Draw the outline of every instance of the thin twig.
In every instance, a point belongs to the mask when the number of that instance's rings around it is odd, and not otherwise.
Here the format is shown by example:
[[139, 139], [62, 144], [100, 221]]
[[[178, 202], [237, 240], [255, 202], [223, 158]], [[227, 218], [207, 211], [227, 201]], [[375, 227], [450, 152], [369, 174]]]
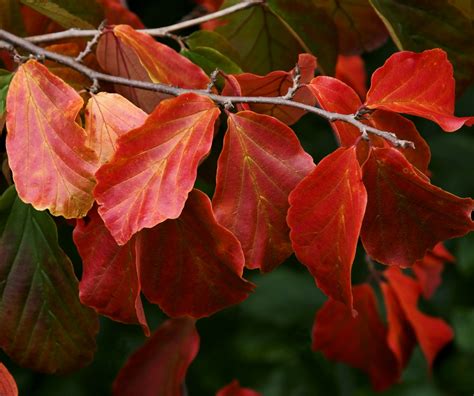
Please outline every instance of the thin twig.
[[298, 64], [296, 64], [292, 74], [293, 83], [292, 87], [289, 88], [287, 92], [282, 98], [289, 100], [293, 99], [293, 98], [297, 91], [300, 87], [301, 72], [300, 68]]
[[[140, 29], [139, 31], [155, 37], [170, 37], [169, 33], [204, 23], [245, 9], [264, 4], [266, 0], [246, 0], [232, 6], [197, 18], [184, 21], [163, 27], [151, 29]], [[82, 38], [93, 37], [97, 34], [98, 30], [87, 30], [73, 29], [52, 33], [28, 37], [27, 40], [33, 43], [41, 43], [72, 38]]]
[[82, 62], [85, 57], [92, 52], [94, 46], [96, 45], [103, 33], [106, 25], [106, 20], [104, 20], [99, 26], [97, 31], [96, 33], [91, 40], [87, 42], [85, 49], [81, 52], [79, 54], [75, 59], [76, 62]]
[[82, 64], [77, 62], [72, 58], [64, 55], [58, 54], [37, 46], [26, 40], [1, 29], [0, 30], [0, 48], [7, 48], [11, 50], [12, 45], [21, 48], [34, 55], [46, 58], [67, 66], [75, 70], [88, 77], [94, 83], [91, 88], [96, 88], [99, 81], [106, 81], [115, 84], [123, 85], [162, 93], [175, 96], [191, 92], [205, 96], [227, 109], [231, 108], [237, 103], [260, 104], [268, 104], [286, 106], [298, 108], [317, 115], [331, 122], [338, 121], [342, 121], [350, 124], [356, 127], [360, 130], [363, 138], [367, 132], [384, 138], [390, 142], [395, 146], [404, 148], [409, 147], [415, 148], [413, 142], [405, 140], [398, 139], [394, 133], [377, 129], [363, 123], [357, 119], [357, 114], [343, 114], [331, 112], [309, 105], [280, 97], [242, 96], [226, 96], [209, 92], [205, 89], [193, 89], [174, 87], [166, 84], [147, 82], [109, 75], [89, 68]]

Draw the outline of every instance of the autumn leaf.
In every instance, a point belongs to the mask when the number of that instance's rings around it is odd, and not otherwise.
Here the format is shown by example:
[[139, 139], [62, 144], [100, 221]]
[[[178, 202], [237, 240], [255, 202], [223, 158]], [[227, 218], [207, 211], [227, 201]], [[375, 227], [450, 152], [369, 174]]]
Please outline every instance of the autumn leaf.
[[145, 396], [184, 396], [183, 386], [187, 369], [198, 353], [200, 340], [195, 327], [195, 320], [188, 318], [176, 318], [165, 321], [142, 347], [132, 354], [120, 371], [113, 385], [113, 395], [118, 396], [134, 396], [138, 394]]
[[216, 396], [263, 396], [259, 393], [251, 389], [241, 387], [239, 381], [237, 380], [233, 380], [232, 382], [219, 390], [216, 394]]
[[317, 284], [328, 296], [347, 305], [348, 309], [353, 310], [353, 301], [351, 287], [351, 270], [354, 259], [367, 201], [367, 194], [362, 181], [362, 174], [356, 155], [356, 150], [353, 145], [351, 148], [340, 148], [323, 159], [310, 174], [301, 181], [291, 193], [289, 199], [290, 206], [287, 219], [291, 232], [292, 245], [297, 257], [308, 269], [314, 277]]
[[432, 185], [426, 177], [421, 175], [398, 151], [392, 148], [374, 148], [363, 168], [363, 179], [368, 195], [368, 203], [361, 234], [363, 245], [368, 254], [377, 261], [389, 265], [404, 267], [412, 265], [415, 261], [422, 258], [427, 250], [433, 248], [438, 242], [464, 235], [473, 229], [471, 214], [473, 203], [470, 198], [460, 198]]
[[[139, 32], [126, 25], [118, 25], [106, 32], [100, 39], [96, 53], [100, 65], [106, 72], [117, 76], [149, 82], [161, 83], [185, 88], [202, 89], [206, 88], [210, 80], [203, 70], [186, 58], [167, 46], [158, 42], [147, 34]], [[154, 110], [156, 105], [167, 96], [156, 92], [142, 90], [130, 87], [116, 85], [116, 91], [124, 96], [145, 111], [149, 113]]]
[[[364, 117], [363, 122], [381, 130], [395, 133], [399, 139], [411, 141], [415, 145], [415, 149], [399, 147], [395, 148], [402, 153], [414, 165], [422, 172], [426, 174], [431, 156], [429, 146], [421, 136], [412, 122], [400, 115], [392, 112], [381, 110], [377, 110]], [[361, 109], [362, 103], [355, 91], [343, 82], [331, 77], [317, 76], [308, 86], [316, 97], [321, 107], [326, 110], [342, 114], [355, 114]], [[331, 125], [341, 146], [349, 147], [357, 143], [357, 151], [359, 162], [364, 163], [369, 153], [369, 145], [367, 141], [360, 139], [361, 133], [355, 126], [341, 121], [334, 121]], [[370, 146], [381, 147], [390, 147], [389, 143], [384, 139], [373, 134], [369, 134]]]
[[9, 162], [19, 197], [26, 203], [30, 203], [38, 210], [50, 209], [51, 214], [68, 218], [83, 217], [93, 204], [92, 190], [95, 184], [94, 175], [97, 165], [97, 160], [94, 152], [86, 146], [86, 133], [75, 121], [83, 103], [81, 97], [69, 86], [48, 71], [45, 67], [33, 59], [19, 67], [11, 82], [7, 98], [7, 132], [6, 145]]
[[362, 100], [365, 98], [367, 90], [367, 76], [364, 62], [361, 56], [357, 55], [353, 55], [349, 56], [339, 55], [337, 61], [335, 74], [335, 78], [342, 81], [354, 89]]
[[175, 220], [168, 220], [149, 230], [144, 230], [138, 235], [139, 269], [143, 292], [149, 301], [158, 305], [169, 316], [176, 317], [185, 315], [197, 318], [210, 315], [219, 310], [242, 301], [253, 291], [254, 285], [242, 278], [244, 263], [244, 258], [240, 244], [233, 234], [217, 222], [212, 211], [210, 200], [205, 194], [197, 190], [193, 190], [180, 217]]
[[[269, 97], [284, 96], [293, 85], [293, 78], [295, 71], [294, 69], [288, 72], [280, 71], [274, 71], [264, 76], [260, 76], [250, 73], [245, 73], [233, 75], [233, 79], [240, 85], [239, 94], [243, 96], [260, 96]], [[310, 82], [314, 75], [316, 67], [316, 58], [309, 54], [300, 54], [298, 58], [298, 66], [300, 70], [300, 83], [302, 85], [291, 100], [310, 105], [315, 105], [315, 99], [311, 93], [305, 85]], [[249, 108], [258, 113], [270, 115], [289, 125], [293, 124], [301, 118], [305, 113], [305, 111], [294, 107], [263, 104], [250, 104]], [[228, 81], [222, 92], [222, 95], [234, 95], [235, 89]]]
[[366, 0], [326, 0], [315, 3], [320, 7], [326, 10], [328, 14], [332, 17], [337, 28], [338, 46], [339, 53], [346, 55], [352, 55], [372, 51], [381, 46], [387, 39], [388, 33], [383, 23], [374, 10]]
[[190, 93], [162, 102], [148, 117], [143, 125], [118, 138], [118, 148], [113, 158], [96, 172], [97, 182], [94, 194], [100, 206], [99, 213], [116, 241], [121, 245], [125, 244], [135, 233], [144, 228], [150, 228], [167, 219], [177, 218], [183, 209], [188, 193], [193, 188], [199, 163], [210, 150], [214, 131], [214, 123], [220, 112], [209, 98]]
[[6, 115], [6, 99], [9, 86], [14, 74], [0, 68], [0, 134], [2, 131], [5, 123]]
[[471, 126], [474, 122], [474, 117], [454, 117], [455, 83], [453, 76], [453, 68], [444, 51], [439, 48], [418, 53], [407, 51], [398, 52], [389, 57], [384, 65], [375, 71], [372, 76], [371, 86], [367, 94], [365, 106], [371, 109], [380, 109], [409, 114], [426, 118], [436, 122], [444, 131], [453, 132], [465, 125]]
[[146, 27], [144, 25], [136, 14], [132, 12], [126, 7], [126, 3], [120, 0], [97, 0], [98, 3], [101, 4], [104, 11], [104, 17], [108, 24], [113, 25], [122, 24], [126, 24], [136, 29], [142, 29]]
[[264, 272], [269, 272], [287, 258], [292, 252], [289, 236], [289, 229], [286, 223], [286, 215], [288, 208], [288, 195], [302, 178], [310, 172], [314, 166], [312, 159], [303, 149], [293, 131], [283, 123], [272, 117], [247, 111], [229, 115], [227, 131], [224, 140], [224, 145], [218, 163], [216, 189], [213, 199], [213, 206], [217, 220], [235, 234], [242, 245], [246, 260], [246, 266], [253, 269], [259, 268]]
[[317, 313], [312, 331], [313, 351], [320, 351], [329, 359], [343, 362], [360, 369], [368, 373], [375, 390], [380, 391], [385, 390], [396, 382], [400, 376], [397, 361], [387, 344], [387, 331], [378, 313], [375, 294], [369, 284], [363, 284], [353, 287], [354, 307], [359, 314], [354, 318], [347, 306], [330, 298]]
[[118, 246], [95, 209], [89, 212], [87, 220], [79, 219], [73, 233], [74, 242], [82, 259], [83, 271], [82, 278], [79, 284], [79, 295], [82, 303], [94, 309], [99, 313], [117, 321], [141, 325], [146, 336], [150, 333], [146, 320], [140, 296], [141, 287], [138, 280], [137, 267], [136, 240], [134, 236], [125, 246]]
[[77, 280], [74, 274], [71, 262], [58, 245], [56, 225], [46, 212], [38, 212], [18, 198], [12, 186], [0, 197], [0, 324], [0, 346], [11, 359], [20, 365], [38, 371], [49, 373], [64, 373], [86, 366], [92, 359], [96, 348], [95, 337], [98, 330], [97, 317], [92, 310], [81, 305], [78, 296]]
[[94, 150], [99, 160], [100, 165], [110, 161], [117, 148], [116, 143], [117, 138], [142, 125], [147, 117], [146, 113], [119, 94], [114, 94], [101, 92], [96, 95], [92, 95], [87, 105], [85, 112], [85, 128], [87, 135], [87, 145]]
[[472, 21], [472, 2], [464, 0], [406, 0], [402, 2], [397, 0], [370, 0], [370, 3], [381, 17], [389, 32], [394, 42], [400, 50], [421, 51], [433, 48], [440, 48], [446, 51], [450, 60], [454, 67], [458, 95], [474, 81], [474, 59], [471, 55], [474, 51], [474, 31]]
[[15, 381], [13, 377], [7, 369], [1, 362], [0, 365], [0, 395], [5, 396], [18, 396], [18, 389]]
[[412, 269], [422, 290], [422, 294], [425, 299], [431, 298], [442, 281], [441, 277], [444, 267], [445, 262], [454, 263], [455, 259], [440, 241], [432, 250], [428, 250], [423, 258], [415, 262]]
[[[396, 298], [400, 308], [405, 316], [388, 316], [389, 322], [389, 338], [394, 331], [406, 331], [406, 327], [410, 326], [415, 336], [428, 363], [430, 370], [436, 356], [442, 348], [452, 340], [453, 336], [453, 331], [443, 320], [426, 315], [418, 310], [417, 305], [421, 290], [416, 281], [402, 273], [399, 268], [392, 267], [384, 271], [384, 276], [388, 281], [388, 286], [393, 292], [390, 298]], [[406, 334], [405, 337], [410, 338]], [[385, 297], [387, 297], [386, 290]], [[405, 325], [403, 321], [407, 322]]]

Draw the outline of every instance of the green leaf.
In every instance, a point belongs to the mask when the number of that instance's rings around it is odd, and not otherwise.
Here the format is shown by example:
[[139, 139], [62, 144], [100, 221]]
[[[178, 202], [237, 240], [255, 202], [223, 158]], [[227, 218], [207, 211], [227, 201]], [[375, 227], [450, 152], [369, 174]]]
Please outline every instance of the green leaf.
[[193, 50], [199, 47], [207, 47], [212, 48], [218, 51], [219, 53], [233, 61], [235, 63], [239, 65], [241, 61], [240, 55], [238, 52], [226, 38], [220, 34], [216, 32], [207, 30], [200, 30], [193, 33], [186, 38], [186, 43], [189, 49]]
[[457, 259], [458, 263], [458, 268], [464, 275], [469, 276], [474, 276], [474, 233], [470, 233], [464, 237], [459, 240], [458, 245]]
[[[208, 74], [212, 73], [216, 68], [228, 74], [235, 74], [242, 73], [242, 69], [238, 65], [215, 49], [207, 47], [197, 47], [191, 50], [182, 50], [181, 54], [186, 57], [199, 66]], [[223, 85], [223, 79], [220, 77], [220, 85]]]
[[442, 48], [448, 53], [448, 57], [454, 67], [458, 93], [464, 87], [470, 84], [474, 79], [474, 30], [472, 23], [472, 19], [468, 18], [462, 10], [447, 0], [369, 0], [384, 22], [392, 38], [400, 50], [422, 51], [426, 49], [437, 48]]
[[0, 134], [5, 122], [6, 99], [7, 94], [9, 85], [14, 74], [2, 69], [0, 69]]
[[459, 307], [454, 311], [453, 318], [453, 323], [456, 335], [455, 340], [456, 345], [462, 350], [474, 354], [474, 340], [473, 336], [474, 332], [474, 308], [463, 308]]
[[[304, 52], [317, 54], [319, 64], [325, 73], [333, 73], [337, 54], [337, 35], [334, 23], [324, 10], [317, 7], [315, 3], [305, 0], [269, 0], [267, 4], [240, 11], [224, 18], [225, 25], [219, 26], [216, 30], [228, 39], [241, 55], [242, 61], [242, 66], [245, 71], [263, 75], [275, 70], [289, 70], [296, 64], [299, 54]], [[238, 2], [237, 0], [227, 0], [222, 7], [228, 7]]]
[[98, 330], [98, 322], [96, 313], [80, 304], [78, 292], [78, 283], [69, 259], [58, 245], [56, 225], [46, 212], [38, 212], [30, 205], [25, 204], [18, 198], [14, 187], [10, 187], [0, 198], [0, 345], [10, 358], [19, 364], [35, 370], [50, 373], [65, 373], [84, 366], [92, 360], [96, 348], [95, 337]]
[[65, 28], [74, 28], [91, 29], [95, 28], [100, 24], [104, 17], [103, 12], [98, 2], [94, 0], [19, 0], [24, 4], [32, 8], [42, 14], [50, 18]]

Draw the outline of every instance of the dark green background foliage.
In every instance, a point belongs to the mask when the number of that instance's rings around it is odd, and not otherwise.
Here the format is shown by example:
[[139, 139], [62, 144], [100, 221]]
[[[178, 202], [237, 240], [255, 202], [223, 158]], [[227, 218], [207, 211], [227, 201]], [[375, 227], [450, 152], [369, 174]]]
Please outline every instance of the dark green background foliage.
[[[367, 375], [341, 364], [327, 361], [320, 353], [313, 353], [310, 348], [310, 334], [315, 312], [326, 300], [304, 267], [292, 257], [272, 273], [262, 276], [257, 271], [248, 272], [245, 276], [257, 284], [257, 291], [240, 305], [223, 311], [210, 318], [199, 320], [197, 325], [201, 338], [200, 352], [188, 371], [187, 385], [189, 396], [214, 395], [218, 389], [237, 377], [243, 386], [251, 387], [267, 396], [373, 395]], [[438, 356], [431, 376], [427, 370], [427, 364], [417, 348], [402, 378], [402, 382], [383, 394], [410, 396], [469, 395], [474, 392], [474, 269], [474, 233], [461, 239], [447, 242], [447, 247], [458, 258], [455, 265], [447, 264], [443, 276], [443, 283], [431, 301], [421, 303], [424, 312], [443, 317], [455, 330], [455, 341]], [[19, 385], [21, 395], [41, 396], [68, 395], [109, 395], [112, 382], [129, 355], [146, 340], [139, 326], [126, 326], [101, 317], [101, 328], [98, 338], [98, 349], [94, 362], [89, 366], [73, 374], [60, 376], [46, 376], [16, 367], [4, 354], [0, 353], [0, 358], [12, 372]], [[433, 122], [415, 119], [418, 129], [427, 140], [432, 150], [432, 183], [460, 196], [474, 196], [474, 138], [472, 129], [465, 128], [453, 134], [445, 133]], [[142, 19], [147, 26], [156, 27], [176, 22], [194, 7], [193, 1], [165, 1], [137, 0], [129, 2], [131, 7]], [[337, 146], [327, 123], [313, 115], [306, 115], [294, 128], [307, 151], [318, 161]], [[381, 48], [364, 56], [369, 74], [383, 63], [396, 48], [390, 40]], [[58, 219], [60, 242], [75, 264], [77, 273], [81, 271], [79, 258], [71, 241], [71, 227]], [[473, 115], [474, 87], [470, 86], [458, 101], [456, 115]], [[200, 171], [199, 187], [213, 193], [209, 177], [215, 165], [217, 154], [210, 156]], [[354, 264], [353, 280], [356, 284], [364, 281], [367, 273], [361, 250]], [[154, 330], [165, 318], [156, 306], [145, 305], [150, 327]], [[217, 139], [222, 137], [223, 129]]]

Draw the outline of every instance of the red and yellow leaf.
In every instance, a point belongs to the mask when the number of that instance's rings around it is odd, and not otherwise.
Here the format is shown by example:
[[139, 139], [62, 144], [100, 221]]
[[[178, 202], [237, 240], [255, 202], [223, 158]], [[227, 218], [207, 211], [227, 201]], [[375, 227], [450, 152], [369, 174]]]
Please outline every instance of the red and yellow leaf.
[[[421, 290], [416, 281], [402, 273], [399, 268], [392, 267], [383, 272], [385, 277], [388, 281], [388, 286], [393, 291], [393, 295], [398, 301], [400, 309], [404, 312], [404, 319], [399, 316], [395, 318], [396, 326], [402, 325], [404, 329], [409, 325], [417, 339], [428, 363], [430, 370], [437, 353], [453, 339], [453, 331], [443, 320], [426, 315], [418, 310], [417, 305]], [[393, 322], [394, 317], [389, 315], [389, 331], [393, 333], [391, 318]], [[401, 323], [403, 320], [407, 320], [407, 325]]]
[[113, 385], [113, 395], [118, 396], [134, 396], [138, 394], [142, 396], [184, 396], [183, 386], [187, 370], [198, 353], [200, 340], [195, 327], [195, 320], [188, 318], [167, 319], [147, 341], [144, 345], [131, 356], [120, 371]]
[[308, 269], [314, 277], [317, 284], [328, 296], [347, 305], [349, 309], [353, 309], [353, 301], [351, 287], [351, 267], [354, 259], [367, 201], [367, 194], [362, 181], [362, 173], [356, 155], [356, 147], [340, 148], [323, 159], [310, 174], [301, 181], [289, 196], [288, 224], [291, 229], [291, 237], [293, 248], [297, 257]]
[[[245, 96], [262, 96], [269, 97], [284, 96], [293, 85], [293, 70], [288, 72], [282, 71], [273, 71], [265, 76], [261, 76], [250, 73], [237, 74], [232, 76], [240, 86], [240, 95]], [[300, 82], [302, 85], [298, 90], [293, 98], [294, 101], [304, 103], [310, 105], [314, 105], [315, 101], [314, 97], [305, 85], [310, 82], [314, 75], [317, 63], [315, 57], [309, 54], [300, 54], [298, 58], [298, 64], [301, 73]], [[258, 113], [267, 114], [275, 117], [286, 124], [290, 125], [296, 122], [305, 114], [304, 110], [290, 107], [264, 104], [249, 104], [250, 109]], [[230, 86], [228, 79], [222, 93], [224, 95], [233, 95], [235, 91], [235, 87]]]
[[126, 3], [120, 0], [97, 0], [102, 6], [104, 10], [104, 17], [108, 24], [112, 25], [115, 24], [126, 24], [136, 29], [141, 29], [145, 28], [145, 27], [137, 15], [124, 6]]
[[353, 287], [354, 307], [359, 314], [354, 318], [347, 306], [330, 298], [317, 313], [312, 332], [313, 350], [322, 352], [329, 360], [341, 361], [368, 373], [375, 390], [381, 391], [388, 388], [396, 382], [400, 375], [396, 359], [386, 342], [387, 331], [379, 315], [377, 308], [375, 295], [368, 283]]
[[455, 258], [447, 250], [440, 241], [432, 250], [428, 250], [423, 258], [423, 259], [416, 261], [412, 268], [415, 275], [422, 290], [422, 294], [425, 299], [431, 298], [438, 287], [441, 283], [441, 275], [444, 269], [445, 262], [454, 262]]
[[79, 285], [79, 295], [82, 303], [94, 309], [99, 313], [117, 321], [141, 325], [146, 335], [150, 335], [140, 296], [141, 287], [138, 280], [137, 267], [136, 240], [134, 236], [125, 246], [118, 246], [95, 209], [89, 212], [87, 221], [79, 219], [73, 233], [74, 242], [82, 259], [83, 269], [82, 278]]
[[224, 146], [218, 161], [216, 189], [212, 204], [218, 221], [236, 235], [242, 245], [248, 268], [259, 268], [264, 272], [271, 271], [291, 254], [292, 250], [289, 238], [289, 229], [286, 223], [286, 215], [288, 208], [288, 195], [302, 178], [314, 168], [313, 160], [303, 149], [293, 131], [283, 123], [272, 117], [247, 111], [229, 114], [228, 127], [224, 140]]
[[474, 229], [471, 217], [474, 202], [469, 198], [460, 198], [434, 186], [409, 163], [400, 152], [392, 148], [373, 148], [363, 168], [364, 182], [368, 195], [368, 203], [361, 234], [365, 249], [370, 256], [381, 263], [403, 267], [410, 266], [425, 255], [426, 251], [433, 248], [438, 242], [463, 235]]
[[[206, 89], [209, 79], [202, 69], [169, 47], [158, 42], [147, 34], [139, 32], [126, 25], [117, 25], [111, 30], [106, 32], [100, 39], [97, 50], [97, 55], [100, 66], [107, 72], [114, 75], [139, 80], [166, 84], [185, 88]], [[153, 110], [158, 103], [167, 96], [155, 92], [117, 85], [116, 90], [139, 107], [149, 113]]]
[[214, 216], [209, 198], [203, 193], [194, 189], [190, 194], [184, 210], [178, 219], [164, 222], [150, 230], [143, 230], [138, 237], [139, 270], [143, 293], [150, 302], [157, 304], [169, 316], [176, 317], [185, 315], [197, 318], [210, 315], [226, 307], [243, 301], [254, 288], [253, 284], [243, 279], [244, 258], [240, 244], [233, 234], [217, 222]]
[[474, 123], [474, 117], [454, 117], [455, 83], [453, 76], [453, 68], [444, 51], [440, 49], [433, 49], [418, 53], [407, 51], [402, 51], [394, 54], [386, 61], [384, 65], [373, 73], [370, 87], [365, 104], [370, 109], [380, 109], [409, 114], [426, 118], [435, 122], [445, 131], [452, 132], [460, 128], [465, 124], [469, 126]]
[[148, 117], [143, 125], [118, 138], [118, 149], [110, 162], [103, 165], [96, 173], [97, 183], [94, 194], [100, 206], [99, 213], [116, 241], [121, 245], [125, 244], [135, 233], [144, 228], [150, 228], [167, 219], [177, 218], [181, 213], [189, 192], [193, 188], [199, 163], [210, 150], [214, 131], [214, 123], [219, 114], [219, 110], [209, 98], [190, 93], [162, 102]]
[[234, 379], [231, 383], [224, 387], [219, 390], [216, 394], [216, 396], [262, 396], [261, 393], [255, 391], [251, 389], [241, 387], [239, 381]]
[[18, 194], [23, 201], [31, 204], [38, 210], [49, 209], [52, 214], [61, 215], [67, 218], [76, 218], [84, 216], [93, 204], [92, 191], [95, 185], [94, 174], [97, 167], [97, 160], [94, 152], [86, 146], [86, 133], [75, 121], [83, 103], [81, 97], [69, 86], [48, 71], [45, 67], [33, 59], [19, 67], [11, 82], [7, 98], [7, 131], [6, 146], [10, 164]]
[[13, 377], [5, 366], [1, 363], [0, 364], [0, 395], [5, 396], [18, 396], [18, 389], [15, 381]]
[[100, 165], [110, 161], [117, 148], [116, 141], [119, 137], [143, 124], [147, 116], [145, 112], [120, 95], [103, 92], [101, 92], [96, 95], [92, 95], [87, 105], [85, 112], [85, 128], [87, 135], [87, 145], [94, 150], [99, 160]]

